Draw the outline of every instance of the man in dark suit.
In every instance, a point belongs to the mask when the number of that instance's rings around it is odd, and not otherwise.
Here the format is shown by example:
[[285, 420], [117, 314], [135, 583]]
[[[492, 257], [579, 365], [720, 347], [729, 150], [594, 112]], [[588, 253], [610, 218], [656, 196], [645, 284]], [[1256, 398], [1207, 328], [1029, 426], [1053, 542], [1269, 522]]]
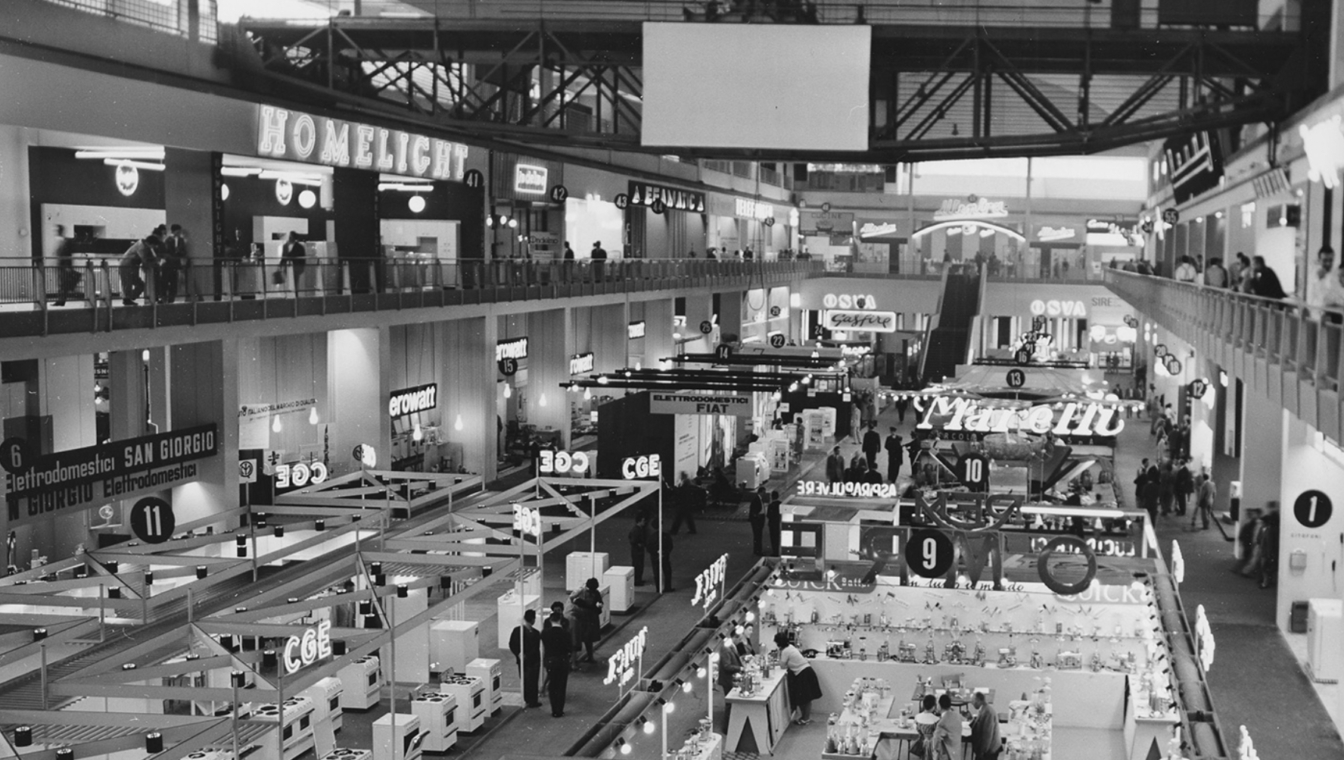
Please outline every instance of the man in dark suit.
[[541, 641], [544, 647], [544, 665], [547, 673], [548, 695], [553, 717], [562, 717], [564, 713], [565, 699], [572, 652], [572, 635], [562, 612], [554, 609], [541, 634]]
[[885, 447], [888, 457], [888, 480], [894, 484], [897, 480], [904, 458], [903, 439], [897, 432], [897, 428], [893, 425], [885, 442]]
[[763, 556], [763, 535], [766, 521], [765, 510], [767, 499], [765, 485], [759, 485], [751, 497], [749, 509], [749, 522], [751, 527], [753, 540], [753, 551], [756, 556]]
[[826, 476], [829, 482], [834, 483], [843, 482], [845, 478], [845, 471], [846, 467], [844, 458], [838, 446], [834, 447], [826, 462]]
[[510, 636], [509, 648], [518, 663], [523, 684], [522, 688], [526, 707], [539, 707], [538, 686], [542, 664], [541, 657], [542, 635], [535, 630], [536, 610], [528, 609], [524, 612], [522, 625], [515, 627]]
[[882, 449], [882, 439], [880, 435], [876, 430], [875, 425], [870, 424], [868, 430], [864, 435], [862, 441], [862, 448], [865, 455], [868, 470], [876, 472], [877, 456]]

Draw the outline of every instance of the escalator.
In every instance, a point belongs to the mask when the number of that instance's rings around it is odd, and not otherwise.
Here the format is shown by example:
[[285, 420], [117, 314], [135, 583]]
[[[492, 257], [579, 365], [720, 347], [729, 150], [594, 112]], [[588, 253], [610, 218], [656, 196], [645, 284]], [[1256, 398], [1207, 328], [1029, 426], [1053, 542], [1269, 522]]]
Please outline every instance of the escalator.
[[979, 312], [982, 285], [979, 273], [959, 273], [945, 274], [943, 293], [939, 303], [939, 310], [926, 336], [920, 376], [924, 383], [935, 383], [955, 375], [957, 366], [969, 362], [968, 354], [975, 319]]

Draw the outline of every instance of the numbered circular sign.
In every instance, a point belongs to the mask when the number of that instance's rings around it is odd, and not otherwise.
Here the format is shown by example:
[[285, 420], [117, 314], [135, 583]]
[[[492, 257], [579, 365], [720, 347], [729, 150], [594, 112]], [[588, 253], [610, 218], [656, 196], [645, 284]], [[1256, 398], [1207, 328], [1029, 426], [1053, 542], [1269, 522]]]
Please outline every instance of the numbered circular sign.
[[1141, 223], [1140, 228], [1144, 234], [1150, 234], [1154, 231], [1155, 225], [1152, 219], [1145, 218]]
[[1196, 379], [1189, 384], [1188, 391], [1192, 398], [1199, 400], [1203, 399], [1207, 392], [1209, 386], [1208, 382], [1202, 379]]
[[1181, 362], [1173, 356], [1166, 356], [1165, 366], [1169, 374], [1174, 375], [1179, 375], [1182, 371], [1183, 368]]
[[363, 444], [359, 444], [354, 447], [352, 453], [352, 457], [365, 468], [374, 468], [377, 463], [377, 458], [376, 451], [371, 445]]
[[568, 197], [569, 193], [567, 189], [564, 185], [555, 185], [550, 189], [549, 194], [550, 199], [555, 203], [564, 203]]
[[769, 227], [773, 227], [776, 223], [775, 217], [767, 217], [763, 222], [765, 226]]
[[136, 502], [131, 510], [130, 521], [133, 532], [137, 538], [146, 543], [154, 544], [161, 543], [170, 538], [175, 527], [175, 516], [171, 505], [166, 501], [157, 497], [145, 497]]
[[464, 182], [469, 188], [476, 189], [482, 188], [484, 184], [484, 177], [482, 172], [475, 169], [471, 169], [466, 172], [464, 176]]
[[921, 577], [930, 578], [944, 577], [954, 561], [954, 548], [950, 538], [941, 531], [929, 529], [914, 530], [906, 544], [907, 562], [910, 569]]
[[623, 210], [629, 207], [629, 196], [623, 192], [615, 196], [614, 201], [614, 205], [619, 209]]
[[1015, 362], [1020, 365], [1027, 365], [1031, 363], [1033, 355], [1033, 351], [1028, 347], [1021, 348], [1015, 353], [1014, 358]]
[[1042, 316], [1037, 316], [1033, 318], [1032, 327], [1032, 331], [1040, 333], [1045, 331], [1047, 324], [1046, 318]]
[[775, 318], [779, 317], [782, 314], [780, 306], [771, 306], [769, 311], [770, 317]]
[[1179, 220], [1180, 216], [1179, 209], [1173, 207], [1162, 210], [1162, 218], [1164, 222], [1170, 225], [1175, 225]]
[[0, 441], [0, 466], [8, 473], [17, 474], [27, 470], [31, 465], [31, 455], [26, 441], [21, 438], [13, 437]]
[[1012, 369], [1007, 372], [1006, 379], [1007, 385], [1012, 388], [1020, 388], [1024, 386], [1026, 381], [1026, 375], [1021, 369]]
[[785, 335], [778, 333], [770, 335], [769, 340], [770, 345], [775, 348], [779, 348], [784, 347], [786, 340]]
[[1164, 344], [1157, 344], [1154, 350], [1157, 356], [1162, 357], [1167, 355], [1168, 351], [1168, 347]]
[[729, 344], [724, 343], [717, 346], [715, 351], [717, 359], [727, 359], [731, 357], [733, 353], [733, 347]]
[[824, 202], [821, 207], [823, 213], [829, 213], [831, 209], [831, 204], [828, 202]]
[[498, 363], [499, 372], [504, 375], [510, 377], [515, 375], [518, 370], [517, 360], [512, 358], [506, 358], [500, 360]]
[[699, 324], [699, 329], [701, 333], [707, 335], [713, 332], [713, 323], [708, 320], [704, 320]]
[[1293, 507], [1294, 516], [1301, 525], [1308, 528], [1317, 528], [1322, 526], [1330, 520], [1333, 511], [1332, 502], [1329, 496], [1321, 491], [1312, 489], [1304, 492], [1295, 499]]
[[650, 209], [656, 214], [661, 215], [665, 213], [667, 209], [666, 203], [660, 198], [656, 198], [650, 205]]
[[958, 476], [965, 487], [974, 492], [988, 492], [989, 476], [989, 460], [984, 456], [977, 453], [969, 453], [962, 456], [958, 464]]

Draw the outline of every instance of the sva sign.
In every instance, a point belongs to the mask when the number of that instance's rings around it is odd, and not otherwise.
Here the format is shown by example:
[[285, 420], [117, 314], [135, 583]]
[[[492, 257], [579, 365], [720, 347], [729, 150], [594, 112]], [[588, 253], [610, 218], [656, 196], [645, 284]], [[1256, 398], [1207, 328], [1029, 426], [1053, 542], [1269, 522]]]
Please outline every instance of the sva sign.
[[624, 459], [622, 465], [622, 475], [624, 479], [641, 479], [651, 477], [658, 477], [662, 475], [660, 457], [657, 453], [648, 456], [632, 457]]
[[291, 674], [303, 667], [310, 665], [320, 659], [330, 657], [332, 653], [330, 633], [331, 623], [325, 620], [319, 622], [315, 628], [306, 629], [301, 636], [290, 636], [283, 649], [283, 660], [286, 673]]
[[589, 459], [587, 454], [582, 452], [558, 452], [547, 450], [539, 451], [540, 461], [539, 473], [544, 474], [582, 473], [587, 471], [589, 467]]
[[603, 683], [608, 685], [617, 681], [619, 686], [623, 686], [630, 680], [638, 675], [637, 663], [642, 661], [642, 657], [646, 647], [648, 629], [646, 625], [619, 650], [610, 656], [608, 661], [609, 667], [608, 673]]
[[1044, 300], [1038, 299], [1031, 302], [1030, 308], [1033, 315], [1040, 316], [1081, 318], [1086, 316], [1086, 305], [1080, 300]]
[[691, 602], [693, 606], [700, 605], [707, 609], [718, 598], [720, 585], [725, 581], [728, 555], [724, 554], [696, 577], [696, 589]]

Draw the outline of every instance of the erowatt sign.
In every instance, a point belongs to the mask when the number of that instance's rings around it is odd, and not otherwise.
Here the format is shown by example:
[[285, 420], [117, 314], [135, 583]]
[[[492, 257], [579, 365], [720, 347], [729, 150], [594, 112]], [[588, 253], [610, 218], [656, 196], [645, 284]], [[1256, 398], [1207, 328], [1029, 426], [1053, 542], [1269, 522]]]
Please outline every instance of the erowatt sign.
[[335, 167], [364, 169], [439, 180], [462, 181], [469, 147], [462, 144], [404, 131], [319, 116], [268, 105], [259, 105], [257, 113], [256, 148], [258, 155]]
[[698, 415], [719, 414], [746, 417], [752, 417], [752, 401], [749, 394], [735, 395], [722, 395], [692, 392], [650, 392], [650, 412], [654, 414], [694, 414]]

